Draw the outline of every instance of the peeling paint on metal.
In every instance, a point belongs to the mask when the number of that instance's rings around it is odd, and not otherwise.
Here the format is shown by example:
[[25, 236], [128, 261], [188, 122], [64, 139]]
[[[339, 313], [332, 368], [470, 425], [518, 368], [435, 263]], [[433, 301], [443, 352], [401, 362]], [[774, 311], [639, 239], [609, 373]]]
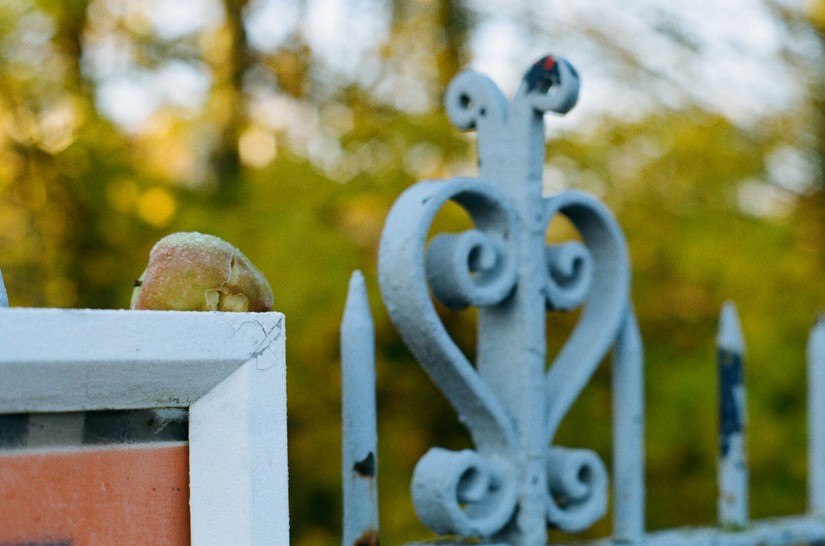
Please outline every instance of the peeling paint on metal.
[[363, 477], [367, 477], [371, 478], [375, 476], [376, 467], [374, 454], [371, 451], [365, 458], [354, 463], [353, 470]]

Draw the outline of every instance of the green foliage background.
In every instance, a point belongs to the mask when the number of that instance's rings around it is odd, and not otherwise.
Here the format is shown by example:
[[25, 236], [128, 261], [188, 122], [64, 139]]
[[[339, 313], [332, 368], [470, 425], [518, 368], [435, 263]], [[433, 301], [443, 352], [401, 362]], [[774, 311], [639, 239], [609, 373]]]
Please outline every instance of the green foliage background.
[[[374, 79], [360, 79], [323, 64], [298, 30], [284, 43], [266, 50], [251, 46], [244, 20], [252, 6], [244, 0], [217, 1], [218, 21], [172, 38], [156, 33], [150, 21], [153, 2], [30, 0], [0, 3], [0, 264], [13, 306], [124, 308], [153, 243], [168, 232], [194, 230], [215, 234], [239, 246], [270, 278], [278, 310], [287, 314], [289, 436], [292, 543], [299, 546], [333, 545], [340, 540], [340, 389], [338, 327], [350, 271], [364, 270], [377, 322], [380, 490], [383, 539], [388, 545], [430, 536], [415, 520], [407, 488], [414, 463], [430, 446], [463, 447], [469, 442], [452, 412], [399, 341], [380, 305], [375, 277], [377, 245], [384, 218], [395, 197], [418, 179], [475, 174], [472, 137], [458, 133], [446, 120], [438, 102], [449, 79], [472, 58], [468, 44], [483, 16], [460, 0], [376, 2], [376, 9], [388, 15], [393, 31], [373, 57]], [[820, 57], [803, 70], [809, 92], [798, 104], [744, 126], [698, 104], [676, 109], [655, 103], [642, 114], [620, 118], [597, 116], [582, 128], [556, 131], [552, 119], [546, 166], [555, 180], [595, 193], [616, 212], [626, 232], [634, 267], [633, 295], [646, 348], [648, 527], [712, 523], [715, 513], [716, 406], [714, 344], [716, 317], [725, 298], [737, 302], [748, 344], [747, 367], [753, 517], [797, 513], [805, 510], [805, 402], [804, 351], [808, 329], [825, 303], [825, 133], [822, 62]], [[137, 128], [115, 123], [101, 111], [99, 92], [106, 79], [89, 58], [109, 39], [126, 46], [129, 69], [145, 76], [173, 59], [210, 74], [205, 97], [197, 109], [163, 101]], [[605, 365], [577, 403], [561, 430], [557, 443], [595, 448], [610, 462], [609, 371]], [[825, 43], [825, 3], [815, 2], [797, 12], [775, 6], [777, 18]], [[788, 150], [808, 158], [809, 173], [803, 187], [789, 189], [773, 181], [771, 162]], [[411, 109], [387, 99], [376, 82], [412, 70], [424, 101]], [[459, 343], [472, 354], [474, 316], [444, 311], [444, 320]], [[572, 318], [552, 315], [549, 322], [550, 347], [559, 347]], [[593, 537], [609, 533], [609, 518], [588, 533]], [[749, 206], [755, 196], [768, 196], [769, 209]], [[283, 123], [265, 121], [272, 108]], [[448, 211], [443, 223], [462, 220]], [[263, 88], [269, 102], [257, 100]]]

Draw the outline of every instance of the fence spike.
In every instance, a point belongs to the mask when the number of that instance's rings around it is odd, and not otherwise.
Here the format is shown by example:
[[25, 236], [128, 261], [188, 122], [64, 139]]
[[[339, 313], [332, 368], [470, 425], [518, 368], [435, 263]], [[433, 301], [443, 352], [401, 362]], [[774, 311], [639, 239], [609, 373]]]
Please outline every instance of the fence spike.
[[808, 383], [808, 430], [809, 440], [808, 509], [815, 516], [825, 516], [825, 314], [820, 314], [810, 332], [807, 349]]
[[723, 305], [721, 312], [717, 338], [717, 347], [732, 352], [738, 353], [741, 357], [745, 351], [745, 346], [738, 314], [735, 304], [730, 301], [726, 301]]
[[722, 308], [717, 339], [717, 349], [719, 384], [719, 440], [720, 452], [718, 465], [719, 479], [718, 514], [719, 524], [724, 527], [743, 528], [748, 524], [748, 469], [745, 451], [746, 411], [746, 392], [744, 384], [743, 359], [745, 348], [739, 319], [735, 305], [731, 302], [726, 302]]
[[344, 502], [343, 511], [343, 546], [372, 546], [378, 544], [377, 468], [377, 436], [375, 390], [375, 354], [374, 325], [368, 301], [364, 278], [360, 271], [355, 271], [351, 277], [340, 332], [342, 372], [342, 454]]
[[0, 270], [0, 308], [5, 307], [9, 307], [9, 301], [2, 273]]

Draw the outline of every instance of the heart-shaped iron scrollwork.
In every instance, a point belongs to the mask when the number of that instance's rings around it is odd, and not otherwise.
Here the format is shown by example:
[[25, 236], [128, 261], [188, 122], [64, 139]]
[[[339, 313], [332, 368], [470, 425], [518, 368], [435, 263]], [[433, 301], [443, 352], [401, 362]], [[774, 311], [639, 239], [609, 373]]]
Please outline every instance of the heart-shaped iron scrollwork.
[[[493, 536], [519, 544], [543, 544], [545, 524], [572, 531], [584, 529], [605, 513], [607, 502], [607, 473], [600, 458], [592, 451], [551, 446], [558, 426], [615, 340], [627, 310], [630, 275], [625, 241], [615, 219], [598, 200], [581, 192], [565, 191], [547, 198], [542, 196], [541, 179], [544, 145], [543, 112], [565, 113], [577, 102], [579, 75], [566, 60], [546, 55], [531, 67], [510, 104], [490, 79], [470, 71], [458, 75], [448, 89], [445, 100], [448, 116], [459, 129], [477, 129], [480, 177], [418, 182], [403, 193], [392, 207], [383, 232], [379, 257], [379, 280], [385, 305], [400, 335], [468, 428], [476, 450], [454, 452], [434, 447], [418, 462], [413, 479], [413, 497], [418, 515], [433, 531], [468, 536]], [[477, 306], [479, 330], [476, 362], [472, 364], [453, 341], [436, 313], [433, 298], [453, 309]], [[583, 306], [580, 320], [553, 363], [546, 369], [546, 312], [571, 310]], [[475, 227], [461, 233], [439, 234], [428, 240], [434, 217], [449, 200], [467, 210]], [[565, 216], [580, 233], [581, 240], [552, 245], [544, 243], [549, 224], [557, 214]]]
[[[549, 265], [546, 278], [548, 308], [568, 310], [583, 304], [584, 310], [575, 328], [546, 373], [546, 391], [547, 415], [545, 424], [546, 442], [550, 444], [563, 418], [586, 385], [614, 342], [625, 315], [629, 293], [630, 269], [625, 240], [621, 230], [612, 214], [596, 199], [582, 192], [566, 191], [545, 199], [545, 222], [549, 225], [555, 215], [561, 214], [569, 220], [582, 236], [582, 241], [548, 248]], [[607, 474], [603, 464], [594, 452], [583, 450], [565, 450], [555, 447], [550, 449], [547, 468], [550, 493], [547, 497], [547, 517], [550, 522], [566, 531], [579, 531], [587, 528], [607, 511]]]
[[[418, 464], [413, 489], [420, 518], [436, 531], [486, 536], [497, 531], [512, 515], [516, 503], [513, 461], [519, 460], [516, 423], [447, 333], [430, 298], [429, 290], [445, 304], [458, 309], [466, 306], [491, 307], [503, 303], [517, 287], [516, 268], [518, 217], [506, 198], [492, 186], [479, 179], [456, 179], [448, 181], [427, 181], [414, 185], [399, 198], [389, 215], [382, 240], [379, 264], [380, 283], [387, 308], [400, 334], [469, 429], [478, 453], [433, 450]], [[585, 309], [578, 325], [546, 375], [546, 441], [549, 446], [556, 429], [610, 347], [622, 319], [627, 300], [629, 271], [624, 240], [612, 215], [596, 199], [579, 192], [565, 192], [545, 200], [545, 223], [557, 214], [564, 214], [582, 234], [583, 241], [547, 247], [546, 282], [547, 308], [568, 309], [584, 304]], [[550, 449], [547, 458], [548, 486], [547, 505], [548, 519], [555, 525], [568, 530], [584, 529], [604, 513], [606, 498], [606, 471], [597, 456], [589, 451]], [[427, 235], [436, 214], [449, 199], [465, 207], [477, 227], [459, 234], [436, 235], [426, 248]]]

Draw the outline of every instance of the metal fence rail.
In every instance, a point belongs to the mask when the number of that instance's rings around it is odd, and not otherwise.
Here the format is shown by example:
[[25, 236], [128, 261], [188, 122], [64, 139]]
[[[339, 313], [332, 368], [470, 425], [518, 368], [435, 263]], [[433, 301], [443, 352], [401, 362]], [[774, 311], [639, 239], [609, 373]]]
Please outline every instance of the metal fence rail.
[[[576, 533], [588, 528], [607, 513], [609, 478], [613, 497], [613, 536], [587, 544], [672, 545], [787, 545], [825, 541], [825, 321], [819, 319], [811, 334], [808, 349], [809, 383], [809, 513], [803, 516], [750, 521], [748, 511], [748, 469], [744, 451], [746, 430], [743, 338], [733, 303], [723, 306], [717, 343], [718, 352], [720, 431], [718, 521], [715, 527], [645, 532], [643, 348], [629, 293], [630, 267], [624, 234], [610, 211], [595, 198], [574, 190], [543, 196], [544, 112], [567, 113], [578, 99], [579, 79], [575, 69], [563, 58], [547, 56], [537, 61], [526, 73], [513, 99], [509, 103], [491, 80], [471, 71], [460, 73], [449, 86], [445, 100], [447, 114], [457, 128], [477, 131], [479, 176], [417, 183], [400, 195], [387, 217], [379, 251], [379, 281], [385, 307], [402, 338], [469, 430], [474, 449], [455, 452], [433, 447], [419, 462], [413, 474], [412, 495], [418, 518], [436, 533], [462, 540], [475, 537], [482, 545], [535, 546], [546, 544], [548, 527]], [[373, 327], [362, 276], [353, 275], [341, 330], [344, 428], [344, 546], [375, 546], [378, 542], [376, 478]], [[613, 467], [610, 477], [599, 455], [588, 449], [553, 445], [556, 430], [603, 358], [611, 353], [613, 362]], [[478, 307], [477, 358], [471, 363], [452, 340], [438, 317], [431, 297], [450, 308]], [[549, 369], [546, 365], [546, 311], [582, 308], [579, 323]], [[468, 231], [430, 236], [430, 226], [439, 209], [450, 200], [467, 210], [475, 226]], [[549, 223], [558, 215], [566, 217], [579, 232], [581, 240], [547, 245]]]

